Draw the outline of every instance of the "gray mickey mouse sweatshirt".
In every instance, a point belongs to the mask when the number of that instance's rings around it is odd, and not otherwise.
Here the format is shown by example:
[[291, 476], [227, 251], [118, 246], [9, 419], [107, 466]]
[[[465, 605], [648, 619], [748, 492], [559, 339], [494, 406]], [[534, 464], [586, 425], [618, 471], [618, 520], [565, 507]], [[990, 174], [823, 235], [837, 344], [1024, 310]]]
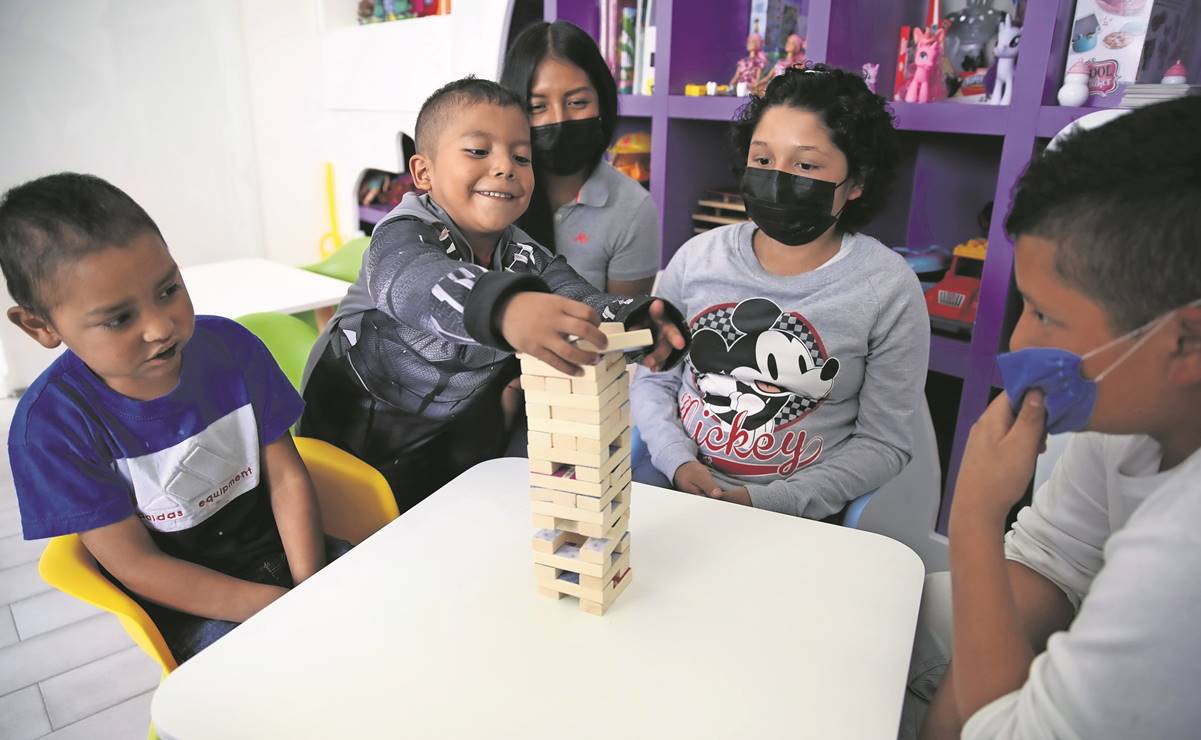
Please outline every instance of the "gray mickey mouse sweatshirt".
[[655, 374], [639, 366], [630, 396], [633, 419], [649, 449], [655, 467], [671, 479], [679, 465], [698, 459], [709, 466], [721, 484], [746, 486], [756, 507], [812, 518], [824, 518], [899, 473], [910, 458], [912, 415], [922, 402], [929, 352], [929, 321], [918, 279], [901, 257], [866, 234], [847, 235], [837, 256], [816, 270], [796, 276], [776, 276], [764, 270], [752, 249], [753, 222], [722, 227], [694, 237], [680, 249], [664, 272], [657, 294], [680, 308], [694, 334], [688, 360], [675, 369]]

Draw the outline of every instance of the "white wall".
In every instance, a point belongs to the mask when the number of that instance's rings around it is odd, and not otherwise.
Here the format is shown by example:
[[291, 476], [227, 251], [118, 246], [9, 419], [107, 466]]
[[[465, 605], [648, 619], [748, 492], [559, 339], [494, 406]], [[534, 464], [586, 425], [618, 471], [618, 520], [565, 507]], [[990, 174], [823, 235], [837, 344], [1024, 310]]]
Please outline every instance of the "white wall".
[[238, 0], [160, 0], [153, 2], [90, 0], [3, 0], [0, 11], [0, 191], [40, 175], [66, 170], [89, 172], [102, 176], [130, 193], [156, 220], [179, 263], [187, 265], [263, 253], [249, 98]]
[[452, 14], [367, 26], [356, 26], [352, 0], [241, 0], [258, 172], [261, 182], [260, 205], [267, 255], [279, 261], [298, 264], [316, 260], [320, 238], [331, 229], [324, 187], [324, 162], [334, 164], [336, 205], [341, 236], [348, 239], [357, 228], [356, 184], [366, 167], [395, 171], [401, 168], [397, 132], [412, 133], [419, 106], [436, 87], [467, 74], [493, 79], [498, 76], [512, 0], [455, 0]]

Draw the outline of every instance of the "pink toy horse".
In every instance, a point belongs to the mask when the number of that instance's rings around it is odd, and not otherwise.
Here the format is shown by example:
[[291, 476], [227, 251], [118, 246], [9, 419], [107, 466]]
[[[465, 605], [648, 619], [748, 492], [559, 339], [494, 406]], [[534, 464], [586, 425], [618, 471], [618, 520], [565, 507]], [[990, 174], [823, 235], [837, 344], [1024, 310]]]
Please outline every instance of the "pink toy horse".
[[945, 29], [941, 28], [932, 33], [917, 27], [913, 32], [916, 45], [913, 74], [905, 87], [904, 101], [910, 103], [926, 103], [933, 99], [939, 99], [938, 91], [941, 87], [942, 77], [941, 58], [945, 33]]

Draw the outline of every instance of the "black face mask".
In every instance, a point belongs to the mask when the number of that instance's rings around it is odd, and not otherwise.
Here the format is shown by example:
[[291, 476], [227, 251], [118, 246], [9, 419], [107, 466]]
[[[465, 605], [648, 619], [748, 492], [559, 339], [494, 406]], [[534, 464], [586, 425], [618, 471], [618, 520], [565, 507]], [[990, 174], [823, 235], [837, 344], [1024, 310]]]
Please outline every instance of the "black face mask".
[[831, 213], [836, 189], [846, 181], [835, 183], [799, 176], [777, 170], [748, 167], [743, 175], [740, 187], [749, 218], [769, 237], [789, 246], [801, 246], [816, 240], [836, 222], [841, 211], [837, 214]]
[[556, 175], [570, 175], [590, 167], [597, 162], [607, 143], [604, 139], [600, 117], [594, 117], [589, 119], [569, 120], [532, 128], [532, 145], [536, 164], [539, 168]]

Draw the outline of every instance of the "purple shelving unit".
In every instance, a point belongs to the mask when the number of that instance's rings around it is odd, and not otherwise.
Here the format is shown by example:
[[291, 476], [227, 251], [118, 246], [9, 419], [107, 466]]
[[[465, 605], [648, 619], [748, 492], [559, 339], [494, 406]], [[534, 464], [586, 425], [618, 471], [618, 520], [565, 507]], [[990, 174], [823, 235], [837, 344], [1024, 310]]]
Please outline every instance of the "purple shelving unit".
[[[1012, 104], [1006, 107], [950, 103], [920, 104], [892, 103], [903, 150], [893, 201], [865, 231], [889, 244], [953, 246], [977, 234], [976, 215], [987, 201], [995, 202], [988, 231], [989, 249], [984, 268], [977, 324], [969, 339], [934, 335], [930, 350], [930, 370], [963, 381], [949, 449], [942, 449], [947, 471], [937, 529], [945, 534], [957, 471], [970, 426], [985, 408], [998, 381], [994, 358], [1008, 340], [1007, 313], [1016, 299], [1010, 293], [1013, 249], [1003, 225], [1013, 187], [1042, 141], [1090, 109], [1055, 106], [1055, 93], [1061, 81], [1073, 0], [1028, 3]], [[622, 115], [636, 118], [626, 127], [652, 129], [651, 191], [662, 217], [663, 265], [692, 234], [691, 214], [704, 189], [735, 184], [726, 125], [746, 98], [683, 96], [684, 84], [727, 80], [744, 49], [750, 0], [656, 0], [656, 86], [653, 96], [621, 96]], [[899, 26], [920, 23], [925, 16], [926, 0], [808, 0], [808, 57], [854, 70], [866, 62], [880, 63], [880, 93], [891, 98]], [[544, 0], [545, 18], [570, 20], [598, 37], [600, 0]]]

